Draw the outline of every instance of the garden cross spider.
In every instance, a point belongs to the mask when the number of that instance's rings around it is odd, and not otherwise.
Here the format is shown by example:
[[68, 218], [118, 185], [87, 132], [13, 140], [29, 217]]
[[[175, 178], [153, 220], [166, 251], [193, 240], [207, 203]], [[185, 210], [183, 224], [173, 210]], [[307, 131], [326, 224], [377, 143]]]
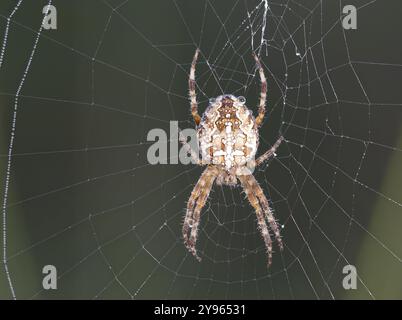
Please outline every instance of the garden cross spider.
[[[254, 168], [275, 155], [276, 150], [284, 139], [281, 135], [272, 148], [254, 161], [259, 142], [258, 128], [262, 125], [265, 113], [267, 86], [266, 78], [259, 59], [254, 53], [254, 58], [258, 68], [261, 82], [261, 91], [258, 112], [256, 119], [245, 105], [245, 97], [225, 94], [209, 100], [209, 105], [201, 118], [198, 112], [195, 76], [196, 63], [199, 53], [197, 48], [192, 61], [189, 78], [189, 94], [191, 102], [191, 112], [197, 128], [197, 136], [202, 158], [200, 160], [194, 151], [192, 154], [197, 164], [207, 166], [194, 188], [188, 201], [186, 213], [182, 230], [185, 245], [190, 252], [200, 261], [195, 247], [196, 243], [201, 211], [205, 204], [214, 182], [220, 185], [236, 186], [239, 180], [244, 191], [257, 216], [258, 226], [265, 243], [268, 259], [268, 268], [272, 262], [272, 241], [266, 220], [274, 234], [280, 250], [284, 250], [278, 225], [262, 189], [250, 170], [250, 163]], [[180, 141], [186, 145], [186, 141], [181, 136]]]

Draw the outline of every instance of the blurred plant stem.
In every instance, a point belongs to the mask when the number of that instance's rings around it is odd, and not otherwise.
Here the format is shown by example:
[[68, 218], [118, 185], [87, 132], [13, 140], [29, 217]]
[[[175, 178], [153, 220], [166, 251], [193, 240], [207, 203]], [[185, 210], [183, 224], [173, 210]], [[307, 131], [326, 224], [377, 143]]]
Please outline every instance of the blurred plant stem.
[[[363, 283], [358, 281], [358, 286], [357, 290], [347, 290], [343, 298], [350, 299], [402, 299], [402, 230], [399, 232], [389, 232], [396, 229], [395, 226], [402, 227], [402, 217], [400, 210], [402, 199], [401, 193], [402, 189], [402, 152], [400, 151], [402, 144], [402, 129], [395, 147], [400, 149], [392, 153], [382, 185], [379, 191], [383, 196], [379, 195], [372, 195], [377, 199], [374, 206], [368, 226], [368, 232], [365, 232], [361, 246], [357, 256], [356, 263], [357, 273]], [[368, 295], [368, 289], [372, 294], [372, 296]], [[366, 285], [367, 289], [363, 286]]]

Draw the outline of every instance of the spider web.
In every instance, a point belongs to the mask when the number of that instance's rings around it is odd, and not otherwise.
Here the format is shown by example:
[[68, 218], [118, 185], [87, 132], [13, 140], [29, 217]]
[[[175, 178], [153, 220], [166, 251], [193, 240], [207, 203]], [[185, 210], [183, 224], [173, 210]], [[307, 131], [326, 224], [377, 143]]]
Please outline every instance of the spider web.
[[[358, 30], [345, 30], [342, 26], [342, 8], [349, 3], [317, 0], [235, 1], [111, 1], [21, 1], [2, 1], [1, 12], [3, 41], [0, 59], [2, 128], [0, 161], [3, 191], [2, 224], [3, 267], [0, 276], [0, 293], [3, 298], [50, 298], [273, 299], [401, 298], [401, 272], [402, 252], [400, 231], [402, 207], [399, 167], [401, 158], [400, 114], [402, 98], [398, 85], [402, 77], [401, 46], [395, 42], [400, 38], [397, 13], [401, 4], [392, 0], [385, 6], [376, 1], [352, 1], [358, 10]], [[259, 94], [259, 80], [251, 54], [259, 52], [268, 80], [267, 116], [260, 133], [259, 154], [267, 150], [281, 133], [285, 138], [275, 158], [255, 171], [255, 175], [270, 202], [282, 231], [285, 250], [280, 253], [274, 245], [273, 265], [267, 270], [265, 248], [257, 227], [255, 214], [240, 188], [214, 187], [202, 214], [197, 249], [203, 259], [199, 264], [187, 251], [182, 243], [181, 228], [187, 200], [203, 169], [198, 166], [178, 164], [150, 165], [146, 156], [148, 148], [147, 133], [156, 127], [169, 131], [170, 121], [178, 121], [180, 129], [194, 127], [189, 112], [187, 81], [192, 55], [198, 46], [201, 50], [196, 76], [200, 111], [204, 111], [209, 98], [225, 93], [245, 95], [248, 106], [256, 112]], [[49, 4], [56, 6], [58, 14], [58, 30], [42, 30], [42, 8]], [[54, 264], [58, 273], [58, 290], [43, 290], [42, 285], [42, 267]], [[356, 265], [358, 278], [356, 290], [345, 290], [342, 285], [344, 265]], [[375, 17], [389, 16], [385, 22]]]

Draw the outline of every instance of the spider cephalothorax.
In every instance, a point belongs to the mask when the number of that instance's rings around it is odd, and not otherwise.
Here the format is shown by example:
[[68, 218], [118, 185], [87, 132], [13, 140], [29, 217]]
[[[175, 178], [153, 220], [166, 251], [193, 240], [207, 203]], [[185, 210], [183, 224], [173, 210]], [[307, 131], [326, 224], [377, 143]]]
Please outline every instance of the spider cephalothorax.
[[265, 114], [265, 105], [267, 85], [263, 69], [257, 56], [254, 57], [258, 67], [261, 80], [261, 90], [258, 116], [255, 118], [245, 104], [245, 98], [226, 94], [210, 100], [210, 104], [201, 118], [198, 113], [198, 108], [195, 89], [195, 67], [199, 52], [198, 48], [194, 56], [190, 72], [189, 82], [191, 105], [191, 111], [198, 130], [197, 132], [201, 161], [198, 155], [193, 153], [195, 160], [198, 164], [207, 166], [193, 190], [187, 205], [187, 211], [183, 226], [183, 236], [187, 249], [200, 261], [195, 248], [201, 211], [206, 202], [214, 182], [221, 185], [236, 186], [239, 180], [245, 192], [256, 212], [258, 224], [267, 249], [268, 259], [268, 267], [272, 261], [272, 242], [266, 221], [274, 234], [280, 249], [283, 249], [279, 230], [268, 201], [250, 169], [262, 163], [274, 155], [284, 137], [279, 138], [272, 148], [255, 160], [259, 140], [258, 129], [261, 125]]

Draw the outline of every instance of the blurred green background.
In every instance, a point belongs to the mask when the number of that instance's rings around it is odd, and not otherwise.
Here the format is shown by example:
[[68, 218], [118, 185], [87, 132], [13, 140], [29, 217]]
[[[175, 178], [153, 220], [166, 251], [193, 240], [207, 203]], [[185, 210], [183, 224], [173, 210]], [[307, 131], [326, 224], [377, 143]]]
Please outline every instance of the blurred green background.
[[[285, 252], [274, 252], [274, 265], [267, 271], [264, 247], [256, 226], [255, 214], [239, 189], [215, 187], [203, 212], [198, 248], [204, 260], [200, 264], [187, 253], [181, 240], [181, 225], [189, 195], [203, 169], [190, 165], [149, 165], [146, 158], [148, 146], [147, 133], [154, 128], [169, 130], [169, 121], [177, 120], [181, 128], [192, 127], [187, 96], [187, 79], [190, 61], [197, 45], [202, 53], [197, 70], [200, 110], [204, 111], [208, 98], [222, 93], [216, 78], [225, 92], [246, 95], [250, 109], [257, 105], [258, 85], [251, 56], [251, 22], [256, 48], [261, 41], [260, 28], [264, 6], [260, 1], [187, 1], [53, 0], [58, 12], [58, 30], [44, 30], [19, 98], [7, 213], [7, 262], [16, 297], [20, 299], [193, 299], [332, 299], [402, 299], [402, 234], [401, 155], [402, 59], [400, 2], [333, 1], [320, 5], [321, 1], [269, 1], [266, 33], [268, 57], [262, 49], [262, 58], [269, 82], [268, 115], [261, 133], [260, 153], [268, 148], [281, 132], [287, 140], [279, 149], [278, 158], [254, 174], [273, 204], [276, 217], [286, 227], [282, 230]], [[0, 70], [0, 179], [3, 198], [15, 96], [35, 40], [46, 1], [24, 1], [11, 20], [3, 65]], [[358, 6], [358, 30], [344, 31], [341, 26], [341, 9], [346, 3]], [[58, 290], [42, 290], [42, 267], [49, 264], [57, 266]], [[342, 268], [348, 264], [356, 265], [359, 278], [357, 290], [344, 291]], [[4, 34], [8, 17], [16, 4], [8, 0], [0, 3], [0, 35]], [[2, 266], [0, 273], [0, 300], [13, 298]]]

